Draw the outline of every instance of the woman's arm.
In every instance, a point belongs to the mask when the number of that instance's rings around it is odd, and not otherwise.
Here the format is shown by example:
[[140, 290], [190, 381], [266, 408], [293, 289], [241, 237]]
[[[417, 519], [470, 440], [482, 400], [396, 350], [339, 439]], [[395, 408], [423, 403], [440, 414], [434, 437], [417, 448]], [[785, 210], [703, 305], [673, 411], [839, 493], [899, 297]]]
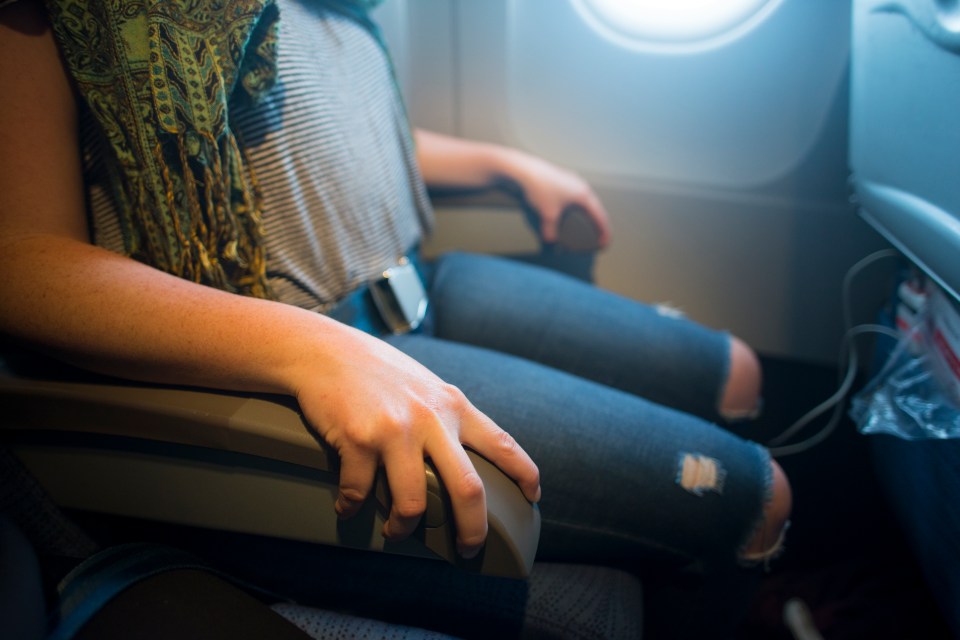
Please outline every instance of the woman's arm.
[[342, 466], [337, 511], [346, 517], [355, 513], [371, 490], [378, 465], [385, 465], [394, 503], [384, 533], [394, 539], [411, 533], [426, 506], [423, 458], [432, 458], [452, 496], [461, 553], [475, 553], [487, 534], [484, 489], [460, 443], [469, 445], [514, 478], [531, 501], [539, 498], [538, 469], [506, 433], [470, 404], [459, 391], [386, 343], [320, 315], [284, 304], [239, 296], [192, 283], [91, 245], [88, 240], [74, 97], [50, 31], [38, 6], [26, 0], [0, 10], [0, 206], [0, 332], [86, 368], [133, 379], [296, 396], [310, 424], [341, 454]]
[[513, 181], [521, 187], [528, 202], [537, 212], [541, 221], [541, 235], [546, 242], [556, 242], [558, 224], [562, 211], [570, 205], [578, 205], [584, 208], [597, 227], [601, 247], [607, 246], [610, 239], [610, 226], [608, 216], [601, 202], [589, 185], [577, 175], [530, 154], [499, 145], [471, 141], [417, 129], [415, 135], [418, 162], [425, 181], [429, 186], [444, 187], [480, 187], [491, 186], [502, 180]]

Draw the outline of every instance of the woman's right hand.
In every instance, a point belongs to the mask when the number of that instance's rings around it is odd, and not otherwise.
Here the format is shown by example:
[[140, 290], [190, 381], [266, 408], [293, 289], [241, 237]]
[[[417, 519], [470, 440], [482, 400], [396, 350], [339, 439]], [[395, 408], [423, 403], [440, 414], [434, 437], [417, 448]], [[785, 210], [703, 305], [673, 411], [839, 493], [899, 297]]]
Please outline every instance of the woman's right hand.
[[426, 509], [426, 478], [423, 461], [429, 458], [435, 466], [451, 498], [456, 526], [458, 551], [463, 557], [473, 557], [481, 549], [488, 529], [484, 485], [462, 447], [466, 445], [495, 464], [518, 484], [526, 498], [535, 503], [540, 497], [539, 472], [535, 464], [512, 437], [471, 404], [459, 389], [445, 382], [411, 358], [382, 341], [345, 326], [334, 350], [328, 342], [322, 345], [322, 361], [304, 358], [295, 394], [308, 421], [341, 457], [340, 487], [336, 507], [341, 518], [354, 515], [372, 491], [378, 467], [384, 465], [392, 499], [390, 513], [383, 532], [387, 539], [401, 539], [412, 533]]

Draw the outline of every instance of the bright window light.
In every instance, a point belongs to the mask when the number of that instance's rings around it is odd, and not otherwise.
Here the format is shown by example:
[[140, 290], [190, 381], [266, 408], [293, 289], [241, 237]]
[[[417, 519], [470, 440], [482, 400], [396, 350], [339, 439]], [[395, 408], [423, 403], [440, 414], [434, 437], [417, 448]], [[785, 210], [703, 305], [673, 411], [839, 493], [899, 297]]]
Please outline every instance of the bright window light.
[[571, 0], [572, 4], [589, 24], [607, 38], [629, 48], [677, 53], [703, 50], [719, 46], [738, 38], [761, 22], [776, 9], [782, 0]]

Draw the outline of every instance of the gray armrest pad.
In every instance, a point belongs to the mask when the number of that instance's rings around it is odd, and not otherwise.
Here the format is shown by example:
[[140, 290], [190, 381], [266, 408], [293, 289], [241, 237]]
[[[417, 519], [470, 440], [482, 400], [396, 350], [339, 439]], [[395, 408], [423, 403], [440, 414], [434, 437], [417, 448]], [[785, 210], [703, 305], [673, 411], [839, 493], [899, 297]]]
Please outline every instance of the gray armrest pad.
[[[480, 207], [491, 208], [520, 208], [533, 232], [540, 238], [540, 225], [538, 217], [526, 200], [519, 186], [512, 183], [503, 183], [495, 187], [489, 188], [461, 189], [456, 188], [434, 189], [429, 193], [435, 207], [462, 208]], [[563, 251], [577, 253], [591, 253], [600, 250], [600, 237], [598, 228], [583, 208], [576, 205], [568, 206], [562, 213], [558, 225], [556, 243], [552, 246]]]
[[0, 425], [18, 456], [58, 502], [68, 507], [224, 529], [444, 559], [472, 571], [512, 577], [527, 577], [536, 551], [540, 528], [539, 511], [524, 498], [519, 488], [496, 467], [468, 450], [487, 491], [489, 534], [485, 550], [470, 562], [457, 556], [448, 496], [430, 464], [424, 465], [428, 482], [428, 510], [418, 530], [409, 540], [398, 543], [384, 540], [381, 533], [389, 498], [381, 476], [376, 497], [358, 517], [340, 522], [332, 508], [337, 494], [338, 456], [307, 427], [293, 399], [212, 391], [117, 383], [60, 382], [0, 375]]

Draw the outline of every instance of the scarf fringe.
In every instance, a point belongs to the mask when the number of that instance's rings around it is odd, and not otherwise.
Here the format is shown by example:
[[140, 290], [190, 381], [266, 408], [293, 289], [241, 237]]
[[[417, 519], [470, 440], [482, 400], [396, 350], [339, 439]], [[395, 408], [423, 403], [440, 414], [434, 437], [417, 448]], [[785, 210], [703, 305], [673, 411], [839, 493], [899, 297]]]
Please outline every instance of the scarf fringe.
[[[262, 228], [262, 198], [257, 180], [235, 136], [228, 131], [219, 141], [209, 134], [200, 136], [200, 153], [191, 159], [188, 134], [179, 133], [166, 145], [157, 142], [152, 156], [162, 181], [162, 189], [150, 190], [141, 180], [135, 181], [134, 190], [128, 197], [139, 205], [133, 209], [132, 228], [137, 230], [132, 256], [159, 269], [194, 282], [241, 294], [265, 298], [272, 297], [265, 273], [266, 265]], [[149, 207], [151, 196], [158, 201]]]

